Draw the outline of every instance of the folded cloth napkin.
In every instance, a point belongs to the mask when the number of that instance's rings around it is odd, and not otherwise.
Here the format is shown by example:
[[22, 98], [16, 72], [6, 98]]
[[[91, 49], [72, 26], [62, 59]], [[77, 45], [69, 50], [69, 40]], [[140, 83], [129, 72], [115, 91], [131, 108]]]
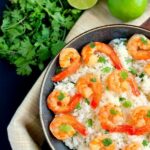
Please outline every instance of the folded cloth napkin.
[[[41, 149], [42, 144], [45, 139], [42, 130], [39, 118], [39, 99], [40, 89], [46, 70], [45, 70], [38, 79], [31, 89], [14, 115], [7, 129], [8, 133], [8, 138], [10, 142], [12, 149], [17, 150], [36, 150]], [[66, 39], [66, 42], [68, 42], [75, 37], [81, 33], [95, 27], [111, 24], [113, 24], [122, 23], [122, 22], [115, 18], [111, 16], [106, 5], [105, 0], [101, 0], [95, 7], [84, 12], [77, 22], [68, 35]], [[150, 3], [149, 1], [149, 5], [145, 13], [139, 18], [131, 22], [126, 23], [128, 24], [136, 25], [140, 25], [143, 23], [148, 19], [150, 12]]]

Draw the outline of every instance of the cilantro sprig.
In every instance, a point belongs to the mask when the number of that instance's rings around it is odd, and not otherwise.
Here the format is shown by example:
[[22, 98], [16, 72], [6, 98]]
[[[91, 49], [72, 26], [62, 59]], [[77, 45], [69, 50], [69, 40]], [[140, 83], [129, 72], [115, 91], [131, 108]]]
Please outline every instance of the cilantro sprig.
[[110, 146], [113, 142], [112, 143], [112, 139], [108, 138], [106, 138], [102, 140], [103, 145], [106, 147]]
[[53, 0], [12, 0], [11, 3], [10, 8], [8, 8], [4, 11], [2, 23], [0, 31], [1, 32], [0, 39], [0, 58], [6, 59], [11, 64], [15, 65], [16, 67], [17, 74], [24, 75], [30, 75], [35, 67], [37, 67], [41, 70], [43, 70], [47, 61], [51, 59], [63, 48], [65, 44], [64, 40], [68, 32], [72, 27], [80, 15], [81, 11], [73, 8], [68, 5], [67, 1]]

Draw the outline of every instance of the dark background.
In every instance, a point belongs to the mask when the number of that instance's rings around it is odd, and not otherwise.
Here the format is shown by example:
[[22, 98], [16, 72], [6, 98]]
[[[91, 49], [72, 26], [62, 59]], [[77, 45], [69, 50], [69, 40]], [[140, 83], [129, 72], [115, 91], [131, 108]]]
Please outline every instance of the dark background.
[[[0, 149], [6, 150], [10, 150], [11, 148], [8, 140], [7, 133], [7, 127], [13, 115], [18, 107], [19, 106], [26, 95], [31, 88], [34, 83], [37, 79], [40, 74], [40, 72], [35, 70], [34, 71], [32, 75], [28, 77], [24, 77], [16, 75], [15, 68], [4, 60], [0, 59], [0, 146], [1, 148]], [[0, 0], [0, 19], [1, 21], [2, 20], [2, 13], [5, 8], [5, 6], [8, 1], [9, 0]], [[48, 149], [48, 148], [47, 144], [44, 144], [42, 149]], [[1, 22], [0, 20], [0, 24], [1, 24]]]

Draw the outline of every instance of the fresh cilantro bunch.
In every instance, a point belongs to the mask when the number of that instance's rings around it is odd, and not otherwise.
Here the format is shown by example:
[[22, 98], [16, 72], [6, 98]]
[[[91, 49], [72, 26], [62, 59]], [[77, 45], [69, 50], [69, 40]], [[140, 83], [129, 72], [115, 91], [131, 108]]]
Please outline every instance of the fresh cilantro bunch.
[[81, 11], [72, 8], [68, 5], [67, 1], [61, 0], [12, 0], [10, 6], [4, 12], [3, 19], [0, 32], [1, 32], [0, 41], [0, 58], [3, 58], [7, 60], [12, 64], [16, 66], [17, 74], [22, 75], [30, 75], [32, 72], [34, 66], [38, 67], [41, 71], [44, 67], [45, 60], [49, 60], [55, 56], [61, 49], [65, 45], [64, 40], [68, 32], [72, 27], [80, 15]]

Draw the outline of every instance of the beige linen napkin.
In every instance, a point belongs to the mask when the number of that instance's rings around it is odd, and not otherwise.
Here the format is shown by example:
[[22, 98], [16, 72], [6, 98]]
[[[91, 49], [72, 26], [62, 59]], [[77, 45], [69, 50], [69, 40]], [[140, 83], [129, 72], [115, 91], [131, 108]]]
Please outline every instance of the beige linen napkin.
[[[44, 140], [44, 136], [42, 130], [39, 118], [39, 99], [40, 89], [45, 72], [46, 71], [44, 71], [36, 82], [31, 89], [14, 115], [9, 125], [7, 130], [8, 132], [8, 138], [10, 142], [11, 146], [13, 150], [35, 150], [42, 149], [40, 148]], [[73, 38], [83, 32], [92, 28], [104, 25], [120, 23], [122, 23], [122, 22], [115, 18], [111, 16], [111, 15], [108, 10], [106, 5], [105, 0], [101, 0], [95, 7], [91, 9], [84, 12], [83, 14], [72, 29], [68, 35], [66, 39], [66, 42], [70, 41]], [[149, 1], [149, 5], [145, 13], [139, 18], [131, 22], [128, 22], [128, 24], [136, 25], [140, 25], [145, 21], [148, 19], [150, 12], [150, 3]]]

